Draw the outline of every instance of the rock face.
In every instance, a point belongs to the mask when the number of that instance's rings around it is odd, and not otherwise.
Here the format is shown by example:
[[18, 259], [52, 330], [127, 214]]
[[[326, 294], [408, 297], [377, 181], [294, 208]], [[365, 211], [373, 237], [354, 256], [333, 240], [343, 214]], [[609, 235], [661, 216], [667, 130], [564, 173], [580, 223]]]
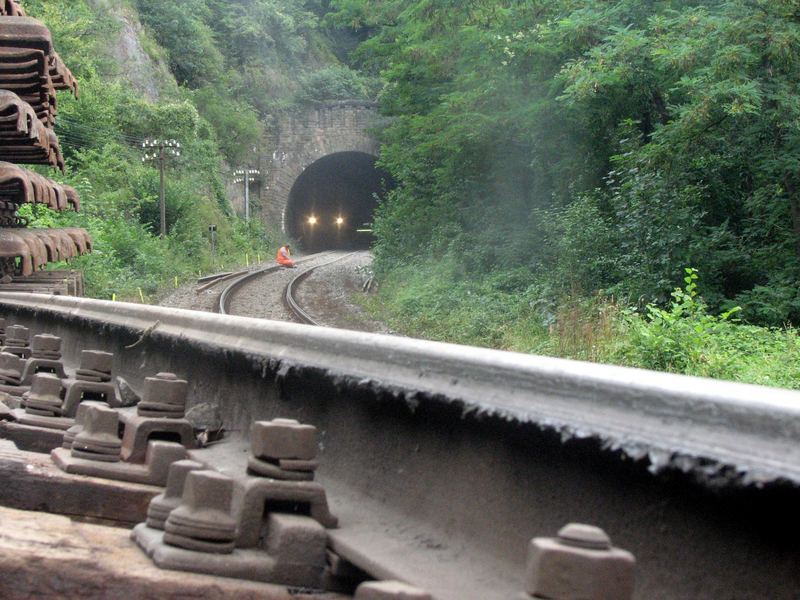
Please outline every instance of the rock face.
[[163, 60], [148, 53], [144, 46], [155, 48], [155, 44], [147, 44], [145, 32], [137, 14], [118, 0], [89, 0], [89, 4], [100, 13], [106, 15], [117, 23], [119, 28], [116, 37], [108, 46], [109, 56], [118, 67], [117, 77], [128, 83], [150, 101], [158, 101], [166, 89], [176, 89], [177, 85], [167, 65]]

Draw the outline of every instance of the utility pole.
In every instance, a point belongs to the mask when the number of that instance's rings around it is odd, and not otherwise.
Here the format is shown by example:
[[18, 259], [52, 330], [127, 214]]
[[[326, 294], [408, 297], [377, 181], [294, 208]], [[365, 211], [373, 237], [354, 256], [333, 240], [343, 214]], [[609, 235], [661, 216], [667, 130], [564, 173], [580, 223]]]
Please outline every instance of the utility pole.
[[166, 215], [165, 192], [165, 171], [167, 156], [179, 157], [181, 153], [180, 149], [181, 147], [180, 143], [173, 139], [168, 140], [152, 139], [147, 139], [142, 143], [142, 147], [145, 152], [142, 158], [142, 162], [153, 161], [157, 161], [160, 175], [159, 196], [160, 220], [160, 238], [166, 237]]
[[233, 175], [235, 176], [234, 183], [244, 183], [245, 216], [246, 221], [250, 221], [250, 184], [252, 180], [260, 175], [259, 169], [245, 168], [234, 171]]

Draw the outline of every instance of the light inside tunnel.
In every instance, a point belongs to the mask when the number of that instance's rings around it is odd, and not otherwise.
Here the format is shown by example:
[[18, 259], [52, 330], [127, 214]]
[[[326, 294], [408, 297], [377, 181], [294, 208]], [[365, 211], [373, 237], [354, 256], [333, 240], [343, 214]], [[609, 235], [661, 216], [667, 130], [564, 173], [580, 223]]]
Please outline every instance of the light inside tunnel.
[[369, 154], [358, 152], [342, 152], [326, 156], [311, 164], [296, 180], [291, 190], [287, 204], [285, 225], [288, 233], [308, 252], [331, 248], [367, 248], [372, 241], [371, 226], [374, 210], [385, 191], [391, 187], [389, 175], [375, 166], [376, 158]]

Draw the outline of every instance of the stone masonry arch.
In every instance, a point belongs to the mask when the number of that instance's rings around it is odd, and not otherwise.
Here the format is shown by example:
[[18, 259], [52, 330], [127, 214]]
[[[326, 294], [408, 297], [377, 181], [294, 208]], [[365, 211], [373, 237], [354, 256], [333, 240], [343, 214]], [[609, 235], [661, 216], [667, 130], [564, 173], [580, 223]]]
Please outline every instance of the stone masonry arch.
[[261, 216], [265, 223], [278, 224], [282, 232], [288, 232], [285, 220], [289, 198], [296, 181], [309, 167], [324, 157], [342, 153], [359, 153], [378, 157], [379, 143], [368, 132], [378, 124], [379, 117], [376, 104], [362, 101], [340, 101], [319, 106], [301, 115], [296, 115], [279, 120], [276, 124], [270, 155], [262, 157]]

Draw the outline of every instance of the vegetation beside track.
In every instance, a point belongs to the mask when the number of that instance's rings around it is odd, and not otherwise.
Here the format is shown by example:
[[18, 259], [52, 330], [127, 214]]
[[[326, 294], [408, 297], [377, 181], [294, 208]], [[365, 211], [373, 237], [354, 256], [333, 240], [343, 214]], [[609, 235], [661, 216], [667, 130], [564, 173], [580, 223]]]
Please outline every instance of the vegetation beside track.
[[[66, 157], [67, 173], [61, 179], [77, 187], [83, 199], [82, 213], [57, 215], [39, 206], [25, 208], [33, 226], [80, 226], [89, 230], [95, 241], [95, 252], [70, 264], [86, 273], [87, 296], [138, 301], [151, 299], [175, 284], [203, 273], [240, 265], [274, 253], [280, 237], [252, 220], [248, 225], [233, 214], [225, 198], [225, 178], [232, 170], [253, 160], [253, 148], [261, 142], [270, 113], [323, 98], [357, 97], [371, 94], [375, 82], [338, 63], [333, 48], [337, 40], [346, 45], [349, 35], [317, 27], [322, 9], [318, 2], [258, 0], [179, 0], [168, 2], [145, 0], [24, 0], [26, 11], [50, 27], [57, 50], [79, 80], [81, 95], [77, 101], [63, 93], [59, 97], [59, 115], [56, 128]], [[182, 157], [168, 160], [166, 196], [168, 236], [159, 239], [158, 171], [154, 164], [142, 164], [141, 142], [147, 138], [176, 139], [182, 144]], [[209, 224], [217, 227], [217, 251], [212, 254], [208, 231]], [[120, 57], [116, 47], [140, 49], [132, 54]], [[138, 68], [147, 73], [143, 81], [132, 81]]]
[[365, 304], [372, 314], [399, 333], [422, 338], [560, 357], [796, 389], [800, 389], [800, 335], [795, 328], [757, 326], [740, 322], [737, 311], [714, 315], [698, 293], [697, 274], [692, 268], [686, 272], [684, 285], [673, 290], [671, 301], [665, 306], [630, 307], [609, 295], [599, 294], [591, 297], [566, 295], [553, 302], [535, 285], [519, 291], [513, 273], [499, 272], [480, 280], [464, 280], [454, 262], [445, 261], [395, 269], [385, 276], [377, 293], [367, 297]]
[[[475, 1], [332, 0], [331, 21], [355, 29], [366, 38], [354, 59], [383, 76], [382, 111], [393, 119], [382, 133], [381, 164], [397, 182], [375, 218], [375, 271], [382, 285], [380, 310], [397, 329], [416, 335], [796, 387], [796, 324], [800, 323], [800, 23], [794, 0], [677, 0], [605, 2], [601, 0]], [[687, 265], [701, 273], [704, 304], [688, 312], [672, 295]], [[711, 319], [737, 308], [727, 319]]]

